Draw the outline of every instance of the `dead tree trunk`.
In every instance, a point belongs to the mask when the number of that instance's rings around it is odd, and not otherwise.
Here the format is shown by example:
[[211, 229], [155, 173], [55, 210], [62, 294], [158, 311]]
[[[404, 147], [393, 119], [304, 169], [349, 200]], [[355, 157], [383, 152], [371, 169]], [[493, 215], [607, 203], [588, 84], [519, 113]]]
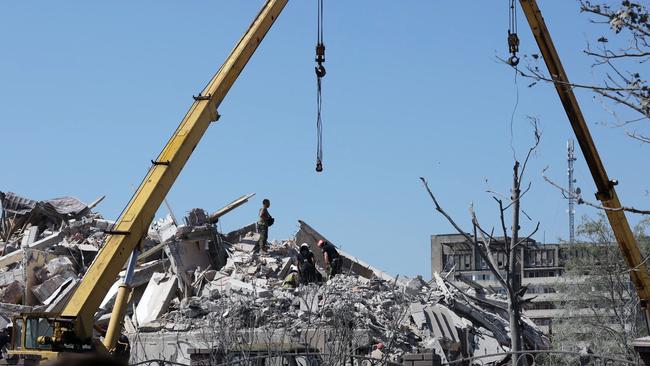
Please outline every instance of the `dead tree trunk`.
[[[538, 231], [540, 223], [538, 222], [533, 231], [528, 235], [520, 239], [520, 201], [531, 188], [530, 182], [522, 192], [521, 185], [528, 161], [540, 143], [540, 135], [536, 120], [530, 119], [534, 129], [534, 145], [529, 149], [522, 165], [515, 159], [513, 170], [513, 180], [509, 202], [504, 206], [504, 199], [505, 195], [488, 190], [493, 196], [494, 200], [498, 203], [501, 229], [503, 233], [503, 239], [494, 237], [494, 228], [486, 231], [479, 223], [472, 205], [470, 212], [474, 229], [473, 237], [459, 226], [454, 220], [440, 205], [424, 178], [420, 178], [435, 206], [436, 211], [442, 214], [445, 218], [465, 240], [469, 244], [479, 253], [487, 266], [501, 286], [505, 289], [507, 295], [511, 344], [512, 358], [512, 366], [518, 366], [527, 364], [524, 356], [516, 353], [524, 350], [522, 318], [523, 297], [526, 289], [522, 284], [522, 276], [521, 257], [517, 254], [522, 252], [520, 246], [526, 246], [533, 235]], [[493, 250], [500, 250], [506, 258], [505, 271], [495, 259]], [[512, 225], [509, 236], [506, 224], [506, 213], [508, 209], [512, 209]]]
[[[509, 321], [511, 333], [511, 351], [516, 352], [522, 350], [521, 326], [520, 322], [521, 316], [521, 303], [520, 299], [521, 287], [521, 268], [519, 259], [517, 255], [518, 250], [517, 247], [519, 241], [518, 236], [519, 228], [520, 199], [519, 162], [515, 162], [513, 172], [513, 184], [511, 201], [513, 205], [511, 236], [509, 245], [508, 262], [508, 269], [509, 285], [508, 292], [509, 302], [508, 300]], [[519, 354], [513, 354], [512, 361], [512, 366], [519, 366]]]

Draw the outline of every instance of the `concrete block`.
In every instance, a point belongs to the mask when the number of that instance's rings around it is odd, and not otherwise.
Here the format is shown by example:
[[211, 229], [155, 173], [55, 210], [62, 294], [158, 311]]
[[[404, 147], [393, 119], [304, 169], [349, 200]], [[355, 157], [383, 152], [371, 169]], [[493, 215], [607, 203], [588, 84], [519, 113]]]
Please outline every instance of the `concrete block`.
[[252, 296], [262, 297], [266, 298], [272, 296], [272, 292], [267, 289], [263, 287], [258, 287], [251, 285], [253, 284], [243, 282], [234, 278], [230, 278], [228, 285], [228, 289], [231, 291], [240, 293]]
[[245, 252], [253, 252], [254, 248], [255, 248], [255, 244], [245, 243], [241, 242], [243, 243], [237, 243], [233, 245], [234, 249]]
[[198, 267], [204, 269], [211, 266], [210, 256], [205, 241], [170, 241], [165, 248], [165, 252], [170, 259], [171, 266], [174, 273], [179, 277], [181, 288], [187, 287], [189, 288], [194, 281], [193, 274]]
[[319, 309], [319, 305], [320, 299], [317, 291], [313, 291], [313, 292], [305, 294], [305, 296], [300, 297], [300, 310], [307, 312], [317, 313]]
[[136, 308], [135, 315], [136, 320], [139, 325], [145, 324], [154, 320], [167, 311], [170, 302], [174, 296], [178, 287], [178, 281], [176, 276], [171, 275], [167, 275], [163, 273], [154, 273], [145, 290]]
[[431, 352], [429, 353], [415, 353], [405, 354], [403, 357], [403, 365], [418, 366], [441, 366], [441, 358], [436, 354]]
[[[148, 283], [154, 273], [164, 271], [164, 267], [169, 266], [169, 260], [167, 259], [144, 263], [138, 266], [134, 272], [131, 283], [133, 289]], [[107, 294], [102, 301], [100, 308], [105, 310], [112, 309], [117, 293], [118, 288], [122, 281], [126, 271], [121, 271], [119, 275], [119, 279], [112, 285]]]
[[44, 303], [44, 301], [54, 294], [67, 280], [76, 276], [73, 272], [63, 272], [65, 273], [58, 274], [47, 280], [42, 283], [42, 284], [32, 287], [31, 291], [40, 303]]
[[47, 274], [45, 279], [51, 278], [59, 274], [66, 272], [70, 272], [75, 273], [75, 267], [69, 257], [65, 256], [60, 256], [47, 261], [44, 268]]
[[20, 251], [24, 253], [22, 260], [22, 265], [25, 276], [25, 280], [24, 285], [26, 289], [23, 301], [25, 305], [36, 305], [40, 304], [40, 300], [35, 295], [31, 289], [42, 283], [44, 279], [40, 274], [47, 271], [44, 268], [47, 262], [58, 257], [54, 254], [40, 250], [32, 249], [24, 249]]
[[65, 280], [48, 298], [43, 301], [44, 306], [45, 305], [49, 305], [63, 292], [64, 292], [65, 288], [75, 281], [75, 277], [70, 277]]
[[0, 302], [4, 303], [15, 304], [19, 304], [23, 298], [24, 293], [25, 289], [24, 285], [18, 281], [14, 281], [6, 287], [0, 293]]
[[164, 220], [158, 230], [160, 237], [160, 243], [164, 243], [171, 239], [175, 236], [177, 231], [177, 227], [174, 223], [174, 221], [172, 217], [168, 215]]
[[410, 306], [410, 314], [416, 327], [420, 330], [424, 329], [427, 325], [427, 320], [424, 313], [424, 305], [417, 303], [412, 303]]
[[289, 274], [290, 268], [292, 263], [292, 259], [288, 257], [287, 258], [283, 258], [280, 267], [280, 269], [278, 273], [278, 278], [283, 279]]
[[219, 288], [216, 284], [212, 282], [207, 282], [204, 286], [201, 292], [201, 297], [203, 297], [211, 299], [216, 299], [220, 297], [220, 293]]
[[36, 239], [38, 235], [38, 226], [32, 226], [27, 229], [27, 230], [23, 235], [21, 242], [21, 247], [27, 247], [36, 241]]
[[24, 283], [25, 279], [24, 272], [22, 268], [14, 268], [16, 269], [6, 271], [4, 272], [0, 272], [0, 287], [7, 286], [13, 282], [18, 281]]
[[[31, 244], [26, 248], [33, 249], [39, 249], [41, 250], [53, 245], [61, 241], [64, 236], [62, 232], [58, 232], [48, 236]], [[20, 262], [24, 256], [24, 250], [17, 250], [4, 256], [0, 257], [0, 268], [5, 267], [11, 264]]]
[[45, 301], [47, 307], [45, 311], [48, 312], [61, 312], [68, 301], [81, 281], [76, 278], [72, 278], [70, 283], [62, 285], [52, 296]]

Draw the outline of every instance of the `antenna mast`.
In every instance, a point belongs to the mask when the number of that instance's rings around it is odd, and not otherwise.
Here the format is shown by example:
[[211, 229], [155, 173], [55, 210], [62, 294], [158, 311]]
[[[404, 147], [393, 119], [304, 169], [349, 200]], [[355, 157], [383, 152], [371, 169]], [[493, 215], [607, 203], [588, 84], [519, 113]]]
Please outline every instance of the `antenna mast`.
[[574, 161], [576, 160], [574, 152], [574, 141], [571, 139], [569, 139], [567, 145], [568, 179], [568, 189], [569, 193], [568, 200], [568, 207], [569, 229], [569, 240], [570, 244], [575, 244], [575, 227], [574, 223], [575, 215], [575, 199], [576, 191], [574, 185], [576, 181], [574, 177]]

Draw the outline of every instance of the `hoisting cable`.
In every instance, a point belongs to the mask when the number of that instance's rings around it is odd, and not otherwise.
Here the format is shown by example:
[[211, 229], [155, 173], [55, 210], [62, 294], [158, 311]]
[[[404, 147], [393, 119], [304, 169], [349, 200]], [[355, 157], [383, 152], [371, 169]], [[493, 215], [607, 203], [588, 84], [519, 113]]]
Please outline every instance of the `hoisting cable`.
[[517, 33], [517, 17], [516, 0], [509, 0], [509, 24], [507, 41], [509, 47], [509, 51], [511, 55], [508, 59], [508, 64], [514, 67], [518, 65], [519, 61], [519, 57], [516, 55], [519, 50], [519, 39]]
[[315, 67], [315, 71], [317, 79], [317, 141], [316, 164], [316, 171], [321, 173], [323, 169], [322, 164], [323, 155], [322, 134], [322, 120], [321, 116], [322, 98], [322, 79], [325, 75], [327, 73], [323, 64], [325, 61], [325, 46], [323, 42], [323, 0], [318, 0], [317, 31], [316, 55], [315, 60], [317, 64]]

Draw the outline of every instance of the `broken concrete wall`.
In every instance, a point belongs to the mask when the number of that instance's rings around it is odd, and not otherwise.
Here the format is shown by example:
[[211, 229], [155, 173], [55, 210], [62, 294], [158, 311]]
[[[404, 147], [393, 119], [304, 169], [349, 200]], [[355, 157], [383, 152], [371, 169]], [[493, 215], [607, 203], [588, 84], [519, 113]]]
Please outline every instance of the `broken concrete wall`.
[[194, 280], [193, 275], [197, 268], [204, 270], [211, 266], [211, 262], [209, 253], [209, 241], [204, 240], [198, 241], [169, 241], [165, 247], [165, 251], [170, 260], [171, 266], [173, 271], [178, 277], [180, 286], [183, 292], [187, 294]]
[[40, 301], [37, 296], [33, 293], [32, 289], [42, 283], [42, 279], [39, 275], [49, 261], [57, 258], [53, 255], [44, 251], [32, 249], [24, 249], [23, 266], [25, 277], [25, 292], [24, 305], [32, 306], [40, 304]]
[[340, 247], [326, 238], [302, 220], [299, 220], [300, 228], [296, 235], [296, 241], [299, 245], [302, 243], [307, 243], [312, 251], [318, 264], [324, 268], [324, 258], [321, 249], [317, 246], [318, 240], [324, 240], [329, 242], [336, 246], [338, 251], [342, 258], [342, 273], [351, 274], [355, 274], [363, 277], [369, 279], [376, 277], [381, 278], [387, 281], [391, 281], [395, 279], [388, 274], [343, 251]]
[[135, 314], [137, 323], [143, 325], [155, 320], [167, 310], [170, 302], [176, 294], [178, 281], [176, 276], [162, 273], [154, 273], [145, 290], [145, 291], [136, 308]]

